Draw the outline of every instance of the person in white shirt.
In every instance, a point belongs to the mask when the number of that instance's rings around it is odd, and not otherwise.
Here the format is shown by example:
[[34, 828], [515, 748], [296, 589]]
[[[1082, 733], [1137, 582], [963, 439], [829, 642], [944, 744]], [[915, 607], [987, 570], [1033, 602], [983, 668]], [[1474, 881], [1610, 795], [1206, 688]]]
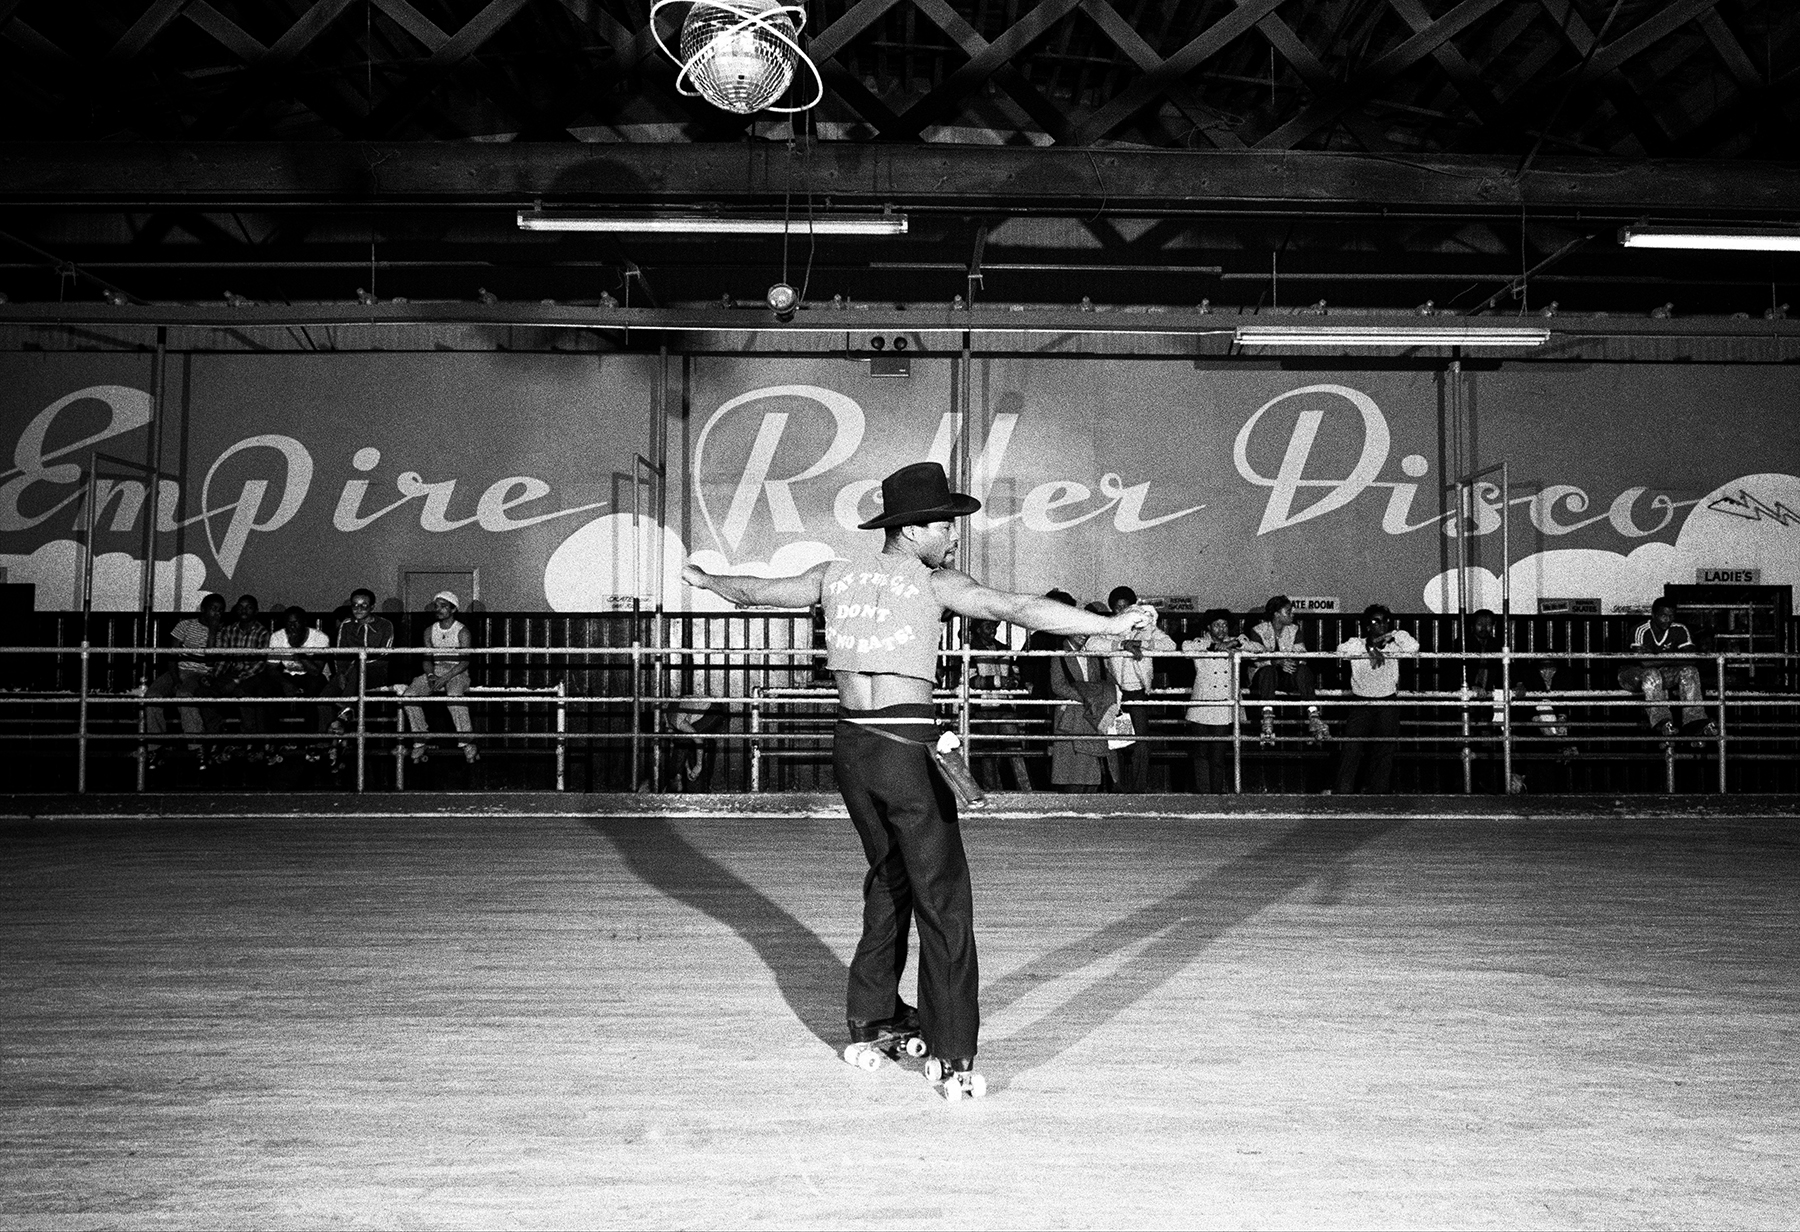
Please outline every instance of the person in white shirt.
[[1350, 660], [1352, 692], [1359, 701], [1351, 710], [1335, 791], [1341, 796], [1355, 793], [1359, 770], [1367, 762], [1366, 792], [1383, 795], [1389, 791], [1395, 746], [1399, 732], [1400, 708], [1396, 702], [1399, 667], [1396, 656], [1417, 654], [1420, 645], [1410, 633], [1393, 627], [1392, 613], [1385, 605], [1372, 604], [1363, 613], [1363, 636], [1348, 639], [1337, 648], [1337, 655]]
[[[438, 653], [428, 659], [426, 672], [415, 678], [406, 689], [406, 697], [426, 697], [434, 695], [461, 697], [466, 695], [470, 686], [470, 660], [454, 652], [472, 647], [472, 637], [466, 626], [456, 618], [460, 604], [456, 593], [445, 590], [435, 595], [432, 602], [437, 620], [426, 630], [425, 647]], [[452, 704], [447, 707], [457, 734], [468, 736], [473, 733], [469, 706]], [[430, 729], [422, 706], [407, 703], [404, 708], [407, 723], [418, 738]], [[410, 752], [413, 762], [423, 761], [427, 755], [427, 747], [422, 739], [415, 738]], [[466, 762], [475, 762], [479, 755], [473, 740], [459, 741]]]
[[[1157, 660], [1148, 656], [1156, 652], [1176, 652], [1177, 644], [1163, 629], [1153, 626], [1130, 638], [1102, 637], [1089, 638], [1086, 648], [1090, 653], [1106, 652], [1108, 674], [1118, 687], [1122, 708], [1131, 718], [1138, 740], [1121, 753], [1122, 792], [1141, 793], [1147, 790], [1150, 764], [1150, 743], [1147, 738], [1155, 709], [1148, 704]], [[1132, 587], [1122, 585], [1113, 589], [1108, 598], [1108, 606], [1115, 615], [1138, 605], [1138, 597]]]
[[[1231, 732], [1234, 719], [1231, 697], [1232, 661], [1228, 658], [1195, 658], [1194, 678], [1185, 717], [1190, 735], [1205, 738], [1190, 745], [1196, 793], [1226, 792], [1230, 780]], [[1223, 609], [1212, 609], [1204, 615], [1201, 636], [1181, 643], [1182, 652], [1193, 656], [1214, 655], [1241, 648], [1243, 640], [1231, 635], [1229, 614]]]
[[[309, 613], [302, 607], [293, 604], [283, 611], [282, 625], [269, 636], [270, 660], [254, 680], [253, 693], [292, 698], [316, 698], [324, 694], [329, 686], [327, 657], [320, 655], [285, 655], [280, 653], [297, 649], [322, 650], [330, 648], [330, 637], [320, 629], [313, 627]], [[313, 708], [300, 708], [301, 716], [313, 714], [315, 719], [305, 725], [311, 734], [322, 733], [332, 720], [332, 709], [328, 704]], [[323, 752], [317, 744], [307, 743], [306, 760], [317, 761]], [[257, 730], [269, 731], [268, 719], [265, 715], [257, 721]], [[270, 760], [279, 762], [281, 754], [276, 752]]]

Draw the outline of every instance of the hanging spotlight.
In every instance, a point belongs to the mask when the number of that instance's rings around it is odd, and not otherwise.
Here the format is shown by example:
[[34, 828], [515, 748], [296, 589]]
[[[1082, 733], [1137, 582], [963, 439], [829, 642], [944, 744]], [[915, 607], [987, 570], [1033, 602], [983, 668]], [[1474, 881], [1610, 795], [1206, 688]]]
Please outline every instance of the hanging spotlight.
[[799, 294], [793, 287], [783, 282], [777, 282], [768, 289], [765, 301], [778, 322], [787, 323], [794, 319], [799, 303]]
[[[659, 47], [680, 67], [675, 88], [685, 96], [702, 98], [722, 110], [745, 115], [764, 110], [785, 113], [807, 110], [823, 99], [823, 83], [817, 68], [796, 39], [806, 20], [804, 5], [773, 0], [656, 0], [651, 12], [651, 31]], [[657, 29], [656, 18], [661, 9], [677, 4], [688, 4], [679, 39], [679, 55], [670, 50]], [[798, 106], [774, 106], [792, 83], [797, 66], [803, 62], [812, 77], [816, 94], [809, 102]]]

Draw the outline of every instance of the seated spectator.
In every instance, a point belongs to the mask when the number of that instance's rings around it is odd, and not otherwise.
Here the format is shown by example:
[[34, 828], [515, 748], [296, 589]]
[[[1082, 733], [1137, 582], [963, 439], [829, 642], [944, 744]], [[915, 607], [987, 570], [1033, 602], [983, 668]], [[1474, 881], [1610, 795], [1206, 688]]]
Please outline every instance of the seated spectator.
[[[1195, 789], [1199, 793], [1225, 792], [1231, 782], [1231, 734], [1235, 721], [1232, 697], [1232, 662], [1227, 658], [1196, 659], [1190, 695], [1191, 704], [1186, 711], [1185, 719], [1190, 735], [1210, 738], [1190, 745]], [[1229, 614], [1223, 609], [1213, 609], [1203, 615], [1201, 636], [1182, 643], [1181, 651], [1191, 655], [1215, 654], [1242, 648], [1242, 639], [1231, 635]]]
[[[176, 624], [168, 636], [171, 643], [190, 653], [189, 657], [177, 657], [176, 662], [157, 676], [146, 688], [146, 698], [192, 698], [203, 692], [211, 666], [208, 661], [191, 653], [210, 648], [224, 617], [225, 603], [222, 595], [208, 594], [202, 598], [195, 615]], [[195, 705], [177, 706], [182, 731], [191, 738], [203, 735], [207, 729], [206, 718]], [[160, 736], [167, 731], [166, 713], [160, 705], [148, 705], [145, 711], [145, 728], [151, 735]], [[204, 769], [207, 763], [205, 745], [190, 738], [189, 746]], [[161, 741], [150, 741], [148, 763], [154, 765], [159, 755]]]
[[[349, 604], [349, 614], [338, 626], [334, 642], [337, 649], [345, 651], [393, 649], [394, 631], [391, 622], [375, 613], [376, 595], [365, 587], [352, 592]], [[355, 699], [359, 685], [359, 657], [353, 653], [339, 657], [331, 675], [328, 692], [334, 697]], [[365, 675], [361, 680], [365, 697], [385, 689], [389, 672], [389, 655], [369, 655]], [[329, 728], [333, 734], [343, 735], [357, 712], [353, 703], [340, 706]]]
[[[473, 639], [466, 626], [456, 618], [460, 604], [456, 593], [445, 590], [435, 595], [432, 602], [437, 619], [426, 631], [424, 645], [436, 654], [428, 658], [425, 672], [414, 679], [406, 690], [406, 697], [439, 696], [459, 697], [467, 695], [470, 683], [470, 659], [453, 652], [470, 648]], [[469, 706], [452, 704], [447, 707], [455, 730], [465, 736], [473, 733]], [[417, 738], [430, 729], [422, 706], [405, 705], [405, 717]], [[424, 739], [414, 738], [410, 755], [416, 763], [428, 755]], [[465, 760], [472, 763], [478, 759], [478, 749], [471, 739], [460, 742]]]
[[669, 727], [675, 735], [671, 772], [674, 790], [681, 792], [706, 793], [711, 791], [721, 743], [711, 737], [725, 728], [730, 716], [729, 708], [724, 700], [690, 696], [678, 701], [670, 716]]
[[[1279, 692], [1293, 695], [1308, 701], [1316, 696], [1316, 677], [1311, 665], [1304, 660], [1280, 659], [1263, 662], [1254, 668], [1251, 680], [1252, 693], [1258, 700], [1269, 701]], [[1304, 652], [1308, 649], [1301, 640], [1290, 600], [1285, 596], [1273, 596], [1265, 604], [1262, 618], [1251, 630], [1247, 638], [1251, 648], [1269, 652]], [[1307, 729], [1311, 740], [1322, 741], [1330, 739], [1330, 730], [1321, 717], [1317, 705], [1308, 704], [1306, 708]], [[1262, 708], [1260, 738], [1263, 744], [1273, 743], [1275, 736], [1275, 708], [1267, 706]]]
[[1367, 762], [1366, 792], [1385, 795], [1390, 789], [1394, 752], [1400, 725], [1400, 707], [1397, 703], [1399, 665], [1395, 656], [1416, 654], [1420, 648], [1414, 636], [1392, 626], [1392, 614], [1385, 605], [1374, 604], [1364, 609], [1362, 635], [1343, 642], [1336, 650], [1339, 656], [1350, 660], [1352, 692], [1358, 700], [1350, 713], [1335, 791], [1339, 795], [1353, 794], [1358, 788], [1359, 769]]
[[1490, 697], [1492, 702], [1490, 721], [1497, 725], [1503, 723], [1502, 655], [1505, 645], [1495, 613], [1488, 609], [1480, 609], [1468, 618], [1467, 639], [1459, 639], [1455, 645], [1473, 657], [1446, 662], [1453, 672], [1451, 687], [1456, 687], [1459, 678], [1466, 698]]
[[1579, 750], [1572, 742], [1568, 716], [1557, 709], [1553, 695], [1557, 689], [1558, 661], [1546, 659], [1536, 663], [1525, 673], [1526, 681], [1521, 690], [1533, 699], [1525, 733], [1561, 742], [1557, 756], [1565, 761], [1578, 755]]
[[[262, 655], [246, 654], [214, 657], [206, 691], [219, 698], [259, 696], [260, 690], [256, 682], [268, 663]], [[259, 602], [253, 595], [243, 595], [234, 606], [232, 620], [219, 628], [213, 645], [221, 650], [264, 651], [268, 647], [270, 635], [268, 625], [261, 619]], [[237, 707], [242, 731], [247, 735], [267, 732], [267, 707], [252, 703]], [[259, 746], [248, 746], [245, 751], [249, 760], [262, 761], [266, 751]], [[219, 761], [230, 760], [236, 752], [234, 745], [220, 748]], [[216, 718], [212, 726], [220, 726]]]
[[[1051, 657], [1043, 652], [1061, 652], [1064, 648], [1064, 636], [1039, 630], [1030, 632], [1025, 643], [1026, 654], [1019, 662], [1019, 682], [1036, 701], [1051, 701], [1055, 696], [1051, 690]], [[1021, 719], [1028, 737], [1034, 732], [1053, 731], [1055, 720], [1059, 707], [1035, 705], [1022, 708]], [[1075, 598], [1063, 589], [1051, 589], [1044, 597], [1071, 606], [1077, 606]], [[1054, 768], [1055, 746], [1051, 745], [1052, 763]]]
[[[1151, 627], [1136, 638], [1122, 639], [1098, 635], [1088, 638], [1086, 648], [1090, 653], [1106, 652], [1108, 672], [1119, 689], [1121, 705], [1130, 717], [1138, 739], [1119, 754], [1123, 776], [1121, 791], [1137, 794], [1147, 791], [1150, 765], [1151, 745], [1148, 739], [1155, 708], [1148, 704], [1157, 662], [1146, 654], [1177, 651], [1177, 644], [1159, 627]], [[1107, 615], [1117, 614], [1137, 604], [1139, 598], [1132, 587], [1120, 585], [1109, 594]]]
[[[255, 691], [266, 695], [293, 698], [315, 698], [323, 695], [328, 687], [327, 658], [317, 655], [283, 657], [275, 652], [254, 682]], [[271, 635], [268, 645], [272, 652], [327, 649], [331, 640], [322, 630], [312, 627], [309, 614], [304, 608], [292, 604], [282, 615], [282, 626]], [[322, 733], [332, 718], [329, 706], [299, 707], [304, 730], [312, 734]], [[322, 753], [315, 743], [305, 745], [305, 759], [317, 761]], [[258, 717], [258, 731], [270, 731], [272, 727], [266, 714]], [[278, 763], [283, 756], [277, 751], [270, 759]]]
[[1467, 687], [1475, 694], [1497, 693], [1501, 683], [1501, 654], [1505, 646], [1497, 628], [1495, 613], [1488, 609], [1480, 609], [1470, 619], [1466, 649], [1467, 653], [1475, 657], [1462, 660], [1466, 674]]
[[[1516, 709], [1513, 730], [1515, 738], [1555, 741], [1555, 751], [1545, 772], [1552, 782], [1551, 790], [1570, 790], [1568, 765], [1579, 755], [1579, 748], [1573, 743], [1569, 717], [1557, 704], [1553, 695], [1557, 688], [1558, 661], [1543, 660], [1522, 666], [1517, 675], [1520, 684], [1514, 695], [1526, 703]], [[1520, 762], [1515, 759], [1513, 776], [1508, 788], [1515, 793], [1527, 791], [1527, 779], [1520, 769]]]
[[[1646, 719], [1658, 735], [1673, 736], [1677, 731], [1666, 700], [1671, 689], [1677, 690], [1683, 703], [1681, 733], [1693, 737], [1717, 736], [1717, 725], [1707, 719], [1701, 703], [1703, 696], [1699, 671], [1695, 663], [1658, 663], [1653, 659], [1619, 669], [1618, 686], [1634, 693], [1641, 693], [1650, 704]], [[1637, 627], [1631, 644], [1634, 651], [1652, 656], [1694, 653], [1695, 646], [1687, 626], [1675, 620], [1676, 606], [1671, 599], [1659, 598], [1652, 605], [1650, 619]]]
[[1083, 739], [1055, 741], [1052, 745], [1051, 786], [1074, 792], [1091, 792], [1103, 787], [1109, 774], [1115, 787], [1119, 780], [1117, 758], [1105, 734], [1118, 711], [1118, 688], [1107, 676], [1102, 658], [1084, 653], [1086, 639], [1080, 635], [1067, 635], [1060, 639], [1065, 654], [1048, 660], [1050, 695], [1070, 703], [1053, 709], [1052, 732], [1059, 736], [1087, 737]]
[[[996, 656], [972, 659], [971, 687], [989, 690], [1018, 688], [1019, 674], [1016, 661], [1010, 658]], [[970, 649], [984, 651], [1005, 651], [1011, 648], [999, 638], [1000, 621], [980, 619], [970, 622]]]

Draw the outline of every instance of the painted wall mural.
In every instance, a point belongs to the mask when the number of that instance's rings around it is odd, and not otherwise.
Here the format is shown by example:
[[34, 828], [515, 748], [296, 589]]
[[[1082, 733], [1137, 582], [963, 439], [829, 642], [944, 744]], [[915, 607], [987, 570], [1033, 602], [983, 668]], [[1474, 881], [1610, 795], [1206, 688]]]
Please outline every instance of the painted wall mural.
[[[1118, 584], [1244, 609], [1276, 591], [1431, 610], [1498, 605], [1503, 574], [1518, 612], [1549, 598], [1599, 598], [1609, 610], [1638, 607], [1699, 568], [1759, 568], [1766, 583], [1800, 583], [1800, 372], [1752, 366], [1509, 367], [1467, 374], [1454, 386], [1439, 372], [1207, 368], [1166, 360], [999, 359], [975, 362], [965, 431], [949, 360], [916, 357], [910, 379], [874, 378], [852, 361], [694, 358], [685, 420], [652, 358], [452, 353], [203, 355], [173, 358], [159, 431], [164, 475], [153, 488], [140, 468], [154, 455], [149, 356], [28, 352], [0, 357], [0, 441], [11, 461], [0, 477], [0, 564], [9, 580], [35, 582], [40, 610], [80, 606], [88, 460], [98, 452], [93, 587], [100, 609], [137, 607], [149, 528], [157, 606], [188, 608], [207, 590], [329, 608], [360, 584], [398, 598], [406, 572], [478, 578], [482, 606], [498, 610], [595, 611], [660, 597], [671, 607], [716, 605], [677, 584], [687, 555], [711, 569], [785, 575], [878, 540], [853, 528], [877, 510], [881, 475], [924, 456], [955, 466], [965, 435], [972, 445], [971, 486], [987, 505], [972, 521], [962, 563], [995, 585], [1037, 592], [1059, 585], [1090, 599]], [[652, 407], [671, 405], [667, 525], [651, 520], [633, 459], [649, 448]], [[1453, 480], [1506, 460], [1510, 491], [1489, 472], [1459, 502]]]

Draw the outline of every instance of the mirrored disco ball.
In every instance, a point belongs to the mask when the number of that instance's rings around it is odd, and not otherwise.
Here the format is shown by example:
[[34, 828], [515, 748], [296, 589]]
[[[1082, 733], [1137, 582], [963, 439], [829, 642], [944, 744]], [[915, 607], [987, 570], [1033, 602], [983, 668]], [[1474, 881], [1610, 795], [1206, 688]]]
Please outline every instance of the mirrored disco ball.
[[681, 58], [698, 93], [713, 105], [738, 114], [750, 114], [766, 108], [786, 91], [794, 75], [797, 59], [791, 41], [797, 36], [794, 25], [778, 0], [696, 0], [683, 23], [680, 41]]

